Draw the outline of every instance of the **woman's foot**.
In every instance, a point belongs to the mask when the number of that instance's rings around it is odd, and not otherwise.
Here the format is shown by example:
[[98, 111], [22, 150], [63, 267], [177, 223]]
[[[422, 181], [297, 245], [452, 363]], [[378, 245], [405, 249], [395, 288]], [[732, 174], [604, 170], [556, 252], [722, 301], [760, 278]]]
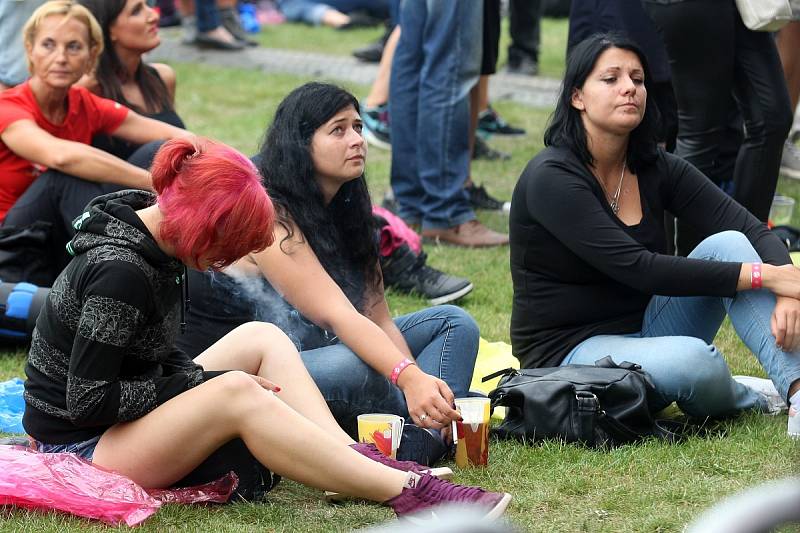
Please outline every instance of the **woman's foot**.
[[392, 508], [399, 518], [411, 515], [418, 519], [433, 518], [434, 514], [430, 512], [434, 507], [444, 504], [460, 504], [477, 507], [483, 510], [485, 519], [494, 519], [500, 517], [508, 506], [512, 498], [511, 494], [490, 492], [479, 488], [459, 485], [438, 479], [427, 474], [421, 475], [410, 473], [401, 494], [384, 502]]
[[749, 376], [733, 376], [733, 379], [737, 382], [756, 391], [765, 397], [767, 401], [767, 413], [776, 415], [787, 411], [788, 407], [783, 399], [780, 395], [772, 381], [768, 379]]
[[[427, 474], [443, 480], [450, 480], [453, 476], [453, 471], [449, 468], [445, 467], [437, 468], [431, 468], [412, 461], [402, 461], [388, 457], [378, 450], [374, 444], [370, 443], [355, 443], [350, 446], [359, 453], [372, 460], [394, 469], [407, 472], [412, 472], [418, 474]], [[329, 502], [341, 501], [348, 497], [343, 494], [326, 490], [325, 495], [325, 500]]]
[[243, 49], [245, 45], [239, 41], [227, 30], [222, 25], [213, 30], [197, 34], [194, 40], [194, 44], [203, 47], [221, 50], [239, 50]]

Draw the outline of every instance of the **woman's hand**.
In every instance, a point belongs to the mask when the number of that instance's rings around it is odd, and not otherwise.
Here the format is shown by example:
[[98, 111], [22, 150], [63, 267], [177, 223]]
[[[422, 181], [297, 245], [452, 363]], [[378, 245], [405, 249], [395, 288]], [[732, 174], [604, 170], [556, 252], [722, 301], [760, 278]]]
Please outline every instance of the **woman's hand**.
[[250, 377], [255, 381], [263, 388], [270, 391], [276, 393], [281, 391], [281, 388], [269, 380], [257, 375], [250, 374]]
[[459, 413], [453, 408], [454, 402], [454, 396], [452, 392], [444, 381], [423, 372], [415, 364], [406, 368], [400, 375], [398, 385], [404, 393], [409, 413], [412, 419], [418, 426], [431, 429], [441, 429], [449, 425], [452, 421], [460, 418]]
[[782, 296], [776, 296], [776, 304], [771, 319], [771, 331], [776, 340], [776, 345], [785, 351], [792, 351], [800, 345], [800, 300], [793, 298]]
[[[783, 296], [796, 299], [800, 299], [800, 269], [792, 265], [787, 265], [777, 266], [766, 264], [762, 264], [762, 279], [763, 287], [770, 290], [777, 296]], [[749, 280], [751, 264], [745, 264], [743, 267], [743, 275], [745, 270], [744, 266], [747, 266], [747, 276]], [[750, 287], [748, 281], [746, 289]]]

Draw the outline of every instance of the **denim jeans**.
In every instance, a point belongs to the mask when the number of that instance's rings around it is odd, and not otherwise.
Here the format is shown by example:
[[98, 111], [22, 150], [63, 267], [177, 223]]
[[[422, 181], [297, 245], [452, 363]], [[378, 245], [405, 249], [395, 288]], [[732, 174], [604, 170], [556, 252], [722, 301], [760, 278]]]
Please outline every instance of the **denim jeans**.
[[34, 441], [35, 450], [41, 453], [72, 453], [89, 461], [93, 460], [93, 454], [101, 436], [97, 436], [85, 441], [78, 442], [67, 444], [48, 444], [37, 441]]
[[5, 0], [0, 2], [0, 43], [4, 43], [0, 48], [0, 83], [11, 86], [17, 85], [25, 81], [29, 76], [27, 59], [23, 41], [22, 28], [34, 10], [44, 3], [44, 0]]
[[[647, 307], [641, 332], [625, 335], [599, 335], [583, 341], [570, 352], [562, 364], [590, 364], [609, 354], [616, 362], [629, 361], [638, 364], [651, 375], [660, 398], [662, 409], [674, 401], [685, 413], [695, 416], [722, 416], [746, 409], [767, 410], [766, 400], [761, 394], [732, 380], [729, 369], [722, 355], [711, 343], [727, 313], [737, 334], [757, 358], [783, 398], [787, 399], [789, 386], [800, 377], [800, 351], [785, 352], [776, 346], [770, 327], [771, 315], [775, 305], [775, 297], [768, 289], [739, 291], [734, 298], [716, 297], [676, 297], [654, 296]], [[760, 258], [745, 236], [739, 232], [727, 231], [707, 237], [688, 257], [717, 261], [758, 262]]]
[[[351, 435], [357, 434], [356, 415], [373, 412], [398, 414], [409, 418], [404, 394], [385, 377], [374, 370], [342, 343], [300, 352], [305, 365], [321, 392], [338, 423]], [[479, 339], [479, 331], [477, 325], [470, 315], [457, 306], [443, 305], [429, 308], [396, 318], [395, 322], [407, 343], [421, 370], [446, 382], [456, 397], [466, 397], [473, 374]]]
[[212, 31], [220, 26], [221, 22], [216, 4], [214, 0], [195, 0], [195, 10], [197, 31], [200, 33], [206, 33]]
[[377, 18], [390, 18], [389, 0], [327, 0], [320, 2], [309, 0], [278, 0], [278, 6], [288, 21], [303, 22], [315, 25], [321, 25], [324, 13], [331, 9], [347, 14], [357, 10], [364, 11]]
[[403, 0], [400, 10], [401, 34], [392, 64], [390, 86], [390, 104], [392, 152], [391, 183], [401, 217], [409, 223], [421, 223], [423, 230], [452, 227], [475, 218], [464, 185], [469, 175], [470, 158], [468, 134], [470, 122], [468, 95], [479, 77], [482, 48], [482, 26], [483, 4], [479, 1], [427, 0]]

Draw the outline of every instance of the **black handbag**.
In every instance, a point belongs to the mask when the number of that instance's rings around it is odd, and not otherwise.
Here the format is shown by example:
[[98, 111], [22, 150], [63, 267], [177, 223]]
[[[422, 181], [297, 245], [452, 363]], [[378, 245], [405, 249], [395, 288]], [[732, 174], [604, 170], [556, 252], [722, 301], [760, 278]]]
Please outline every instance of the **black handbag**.
[[653, 400], [655, 390], [649, 375], [638, 365], [623, 361], [619, 366], [608, 356], [591, 365], [568, 365], [560, 367], [517, 370], [508, 368], [485, 377], [484, 382], [504, 374], [496, 389], [489, 393], [492, 409], [499, 406], [507, 407], [506, 416], [502, 423], [491, 432], [499, 437], [533, 441], [556, 439], [569, 443], [576, 442], [592, 447], [613, 446], [634, 442], [647, 437], [657, 437], [673, 440], [678, 436], [658, 423], [653, 417]]

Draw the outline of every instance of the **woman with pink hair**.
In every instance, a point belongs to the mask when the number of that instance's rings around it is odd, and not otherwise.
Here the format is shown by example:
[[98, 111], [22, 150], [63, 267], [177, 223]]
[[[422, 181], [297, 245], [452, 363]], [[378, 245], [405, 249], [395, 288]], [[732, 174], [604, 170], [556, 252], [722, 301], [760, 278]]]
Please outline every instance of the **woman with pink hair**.
[[249, 253], [262, 250], [273, 243], [274, 210], [252, 162], [228, 146], [202, 139], [168, 141], [157, 154], [151, 170], [156, 194], [143, 191], [122, 191], [94, 199], [76, 222], [77, 233], [68, 246], [73, 259], [57, 279], [38, 319], [26, 367], [24, 426], [37, 449], [46, 452], [71, 452], [127, 476], [147, 489], [210, 481], [233, 468], [240, 478], [239, 495], [256, 499], [275, 484], [268, 470], [315, 487], [387, 503], [400, 515], [420, 511], [445, 501], [479, 504], [490, 517], [503, 513], [511, 496], [453, 484], [436, 478], [416, 463], [392, 461], [370, 446], [354, 443], [335, 421], [290, 340], [275, 325], [249, 322], [231, 332], [192, 360], [172, 344], [183, 314], [185, 267], [218, 270]]

